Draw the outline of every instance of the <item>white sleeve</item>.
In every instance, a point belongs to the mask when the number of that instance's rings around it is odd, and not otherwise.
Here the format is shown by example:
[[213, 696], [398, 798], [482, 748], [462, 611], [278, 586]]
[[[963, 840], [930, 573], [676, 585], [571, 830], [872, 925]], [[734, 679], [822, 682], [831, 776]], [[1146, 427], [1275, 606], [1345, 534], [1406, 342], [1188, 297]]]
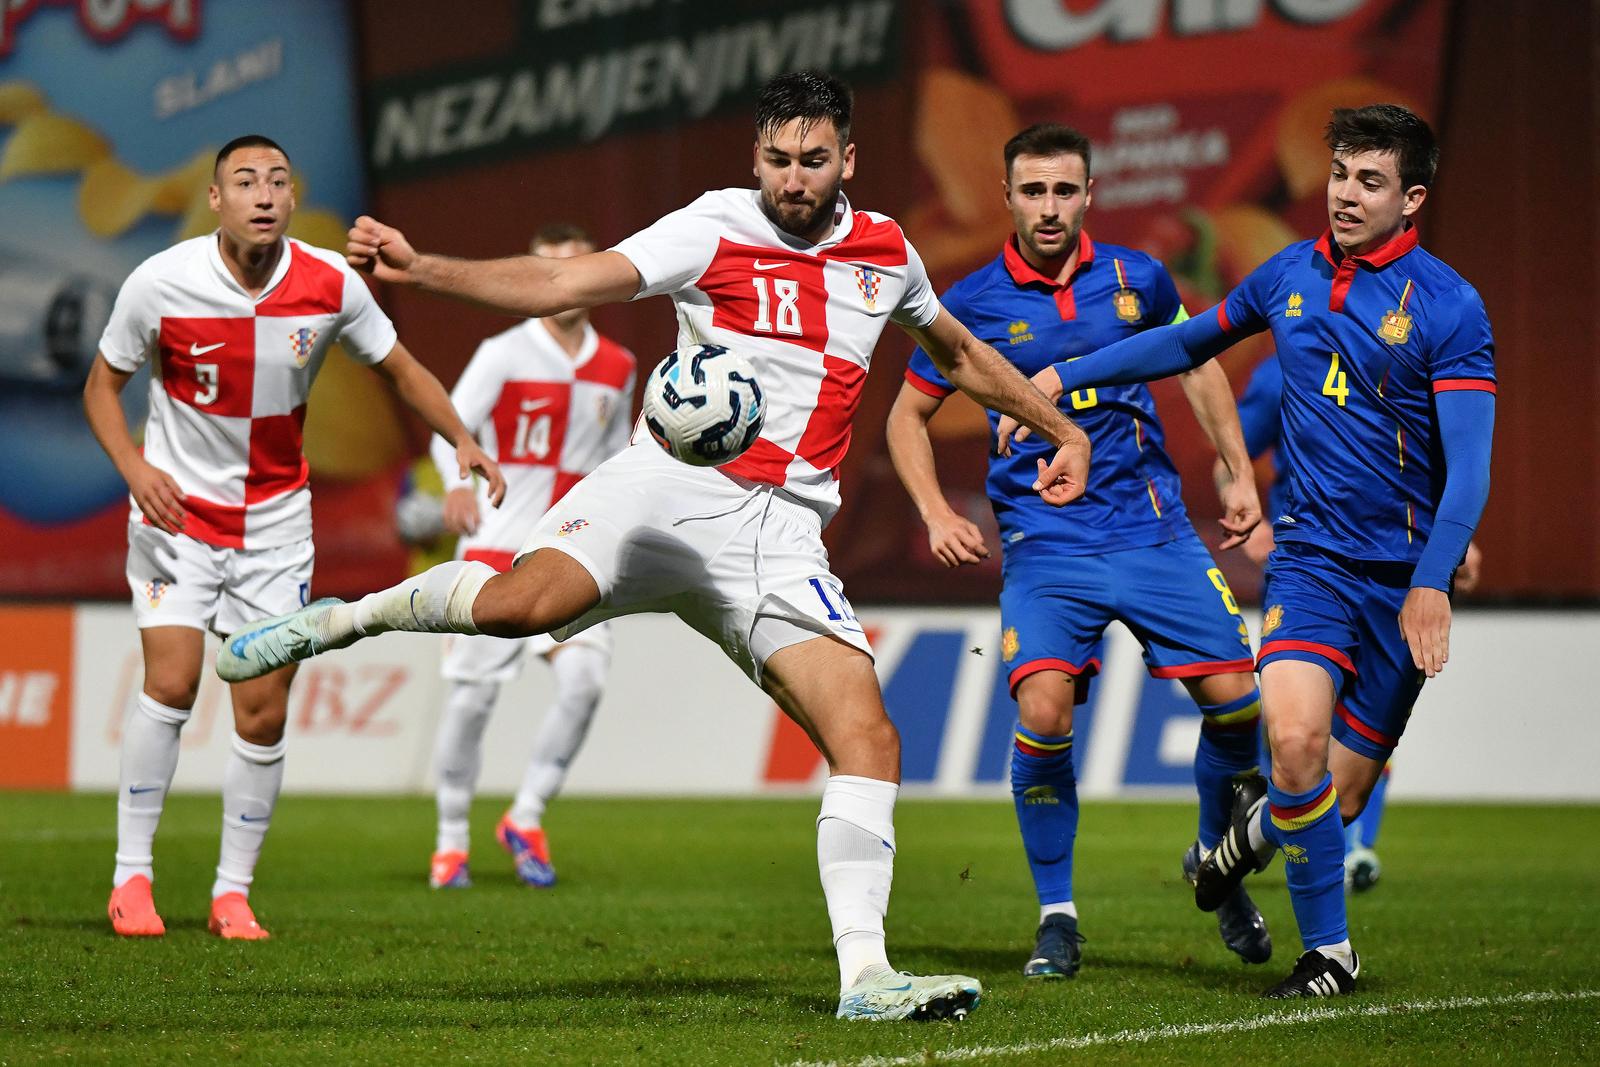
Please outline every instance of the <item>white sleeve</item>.
[[347, 354], [357, 362], [368, 365], [376, 364], [388, 356], [397, 342], [397, 333], [391, 321], [378, 306], [362, 277], [347, 266], [342, 266], [344, 277], [343, 307], [340, 319], [339, 338]]
[[108, 363], [117, 370], [128, 373], [135, 371], [149, 360], [158, 345], [160, 323], [156, 298], [156, 280], [146, 264], [141, 264], [124, 282], [119, 290], [110, 316], [99, 343], [99, 351]]
[[905, 244], [907, 259], [905, 288], [900, 301], [890, 317], [896, 323], [920, 329], [931, 325], [938, 316], [941, 307], [922, 259], [907, 238]]
[[613, 413], [606, 435], [606, 453], [608, 457], [621, 451], [629, 445], [631, 439], [634, 420], [633, 407], [636, 387], [637, 363], [635, 359], [635, 369], [629, 374], [620, 397], [621, 409]]
[[[484, 426], [487, 422], [504, 384], [505, 372], [490, 340], [479, 345], [451, 392], [451, 402], [468, 431], [482, 443]], [[430, 455], [443, 482], [445, 491], [473, 486], [472, 478], [461, 479], [454, 446], [436, 433], [430, 440]]]
[[665, 216], [650, 226], [621, 241], [610, 249], [627, 257], [641, 275], [643, 285], [633, 299], [675, 292], [690, 284], [702, 275], [712, 260], [722, 229], [723, 210], [720, 205], [722, 194], [712, 192], [705, 194], [687, 206]]

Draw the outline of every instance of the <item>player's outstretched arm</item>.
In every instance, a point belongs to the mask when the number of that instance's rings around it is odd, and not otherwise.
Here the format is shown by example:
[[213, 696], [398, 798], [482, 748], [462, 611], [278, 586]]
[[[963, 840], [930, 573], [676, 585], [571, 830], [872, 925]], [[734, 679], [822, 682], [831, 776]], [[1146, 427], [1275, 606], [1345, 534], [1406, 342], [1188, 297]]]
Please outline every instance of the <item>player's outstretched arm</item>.
[[446, 392], [438, 379], [411, 354], [402, 343], [397, 342], [389, 354], [374, 368], [387, 379], [396, 392], [424, 421], [431, 429], [454, 445], [460, 478], [467, 479], [475, 472], [488, 480], [491, 503], [497, 508], [505, 497], [505, 482], [498, 465], [481, 448], [454, 409]]
[[544, 317], [580, 307], [590, 307], [629, 300], [638, 293], [643, 280], [631, 261], [619, 253], [607, 251], [560, 259], [529, 255], [487, 260], [469, 260], [416, 252], [401, 232], [366, 215], [358, 218], [347, 234], [347, 260], [351, 266], [385, 282], [401, 284], [461, 300], [499, 312], [526, 317]]
[[[1142, 383], [1168, 377], [1200, 366], [1230, 346], [1238, 337], [1229, 335], [1216, 313], [1206, 313], [1178, 323], [1142, 331], [1087, 356], [1052, 365], [1034, 376], [1034, 384], [1047, 396], [1059, 397], [1063, 393], [1092, 387]], [[1027, 424], [1002, 417], [997, 432], [997, 448], [1004, 454], [1009, 454], [1010, 441], [1027, 437]]]
[[1216, 482], [1224, 513], [1219, 521], [1226, 535], [1219, 547], [1228, 550], [1243, 544], [1262, 519], [1261, 504], [1237, 406], [1226, 373], [1216, 361], [1212, 360], [1179, 375], [1180, 384], [1197, 420], [1218, 454], [1220, 468]]
[[1078, 498], [1085, 492], [1091, 447], [1087, 435], [994, 349], [975, 338], [968, 329], [942, 307], [936, 319], [924, 329], [904, 326], [947, 380], [986, 408], [1011, 416], [1017, 422], [1031, 427], [1058, 448], [1051, 462], [1039, 461], [1039, 474], [1033, 486], [1049, 504], [1060, 506]]
[[113, 368], [102, 355], [97, 355], [85, 386], [83, 399], [86, 417], [92, 432], [128, 486], [135, 503], [151, 524], [169, 534], [180, 533], [184, 526], [184, 494], [174, 478], [146, 461], [132, 437], [119, 398], [133, 374]]
[[990, 555], [978, 526], [951, 508], [938, 482], [934, 455], [927, 429], [929, 421], [943, 403], [942, 397], [931, 396], [907, 384], [903, 386], [891, 410], [887, 424], [887, 441], [892, 462], [898, 475], [927, 527], [930, 547], [937, 558], [947, 567], [979, 563]]
[[1445, 467], [1445, 481], [1429, 538], [1413, 574], [1411, 587], [1399, 616], [1399, 626], [1411, 651], [1415, 667], [1432, 677], [1441, 671], [1448, 659], [1452, 615], [1448, 594], [1452, 575], [1467, 555], [1473, 535], [1485, 505], [1489, 489], [1495, 397], [1490, 391], [1474, 389], [1435, 393], [1435, 413]]

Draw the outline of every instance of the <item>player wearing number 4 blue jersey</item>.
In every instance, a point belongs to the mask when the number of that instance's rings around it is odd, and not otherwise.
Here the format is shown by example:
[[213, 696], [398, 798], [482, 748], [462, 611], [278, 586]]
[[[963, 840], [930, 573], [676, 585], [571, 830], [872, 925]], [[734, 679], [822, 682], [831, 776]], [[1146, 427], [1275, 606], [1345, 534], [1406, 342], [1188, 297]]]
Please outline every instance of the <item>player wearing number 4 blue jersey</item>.
[[[1023, 971], [1028, 977], [1053, 978], [1075, 974], [1081, 960], [1072, 878], [1078, 812], [1072, 748], [1073, 711], [1100, 665], [1099, 647], [1107, 624], [1120, 619], [1140, 638], [1151, 674], [1183, 683], [1205, 714], [1194, 768], [1200, 799], [1199, 835], [1185, 868], [1218, 843], [1228, 825], [1236, 775], [1255, 768], [1258, 703], [1249, 638], [1226, 582], [1188, 520], [1151, 395], [1144, 385], [1077, 391], [1061, 404], [1091, 437], [1094, 472], [1083, 499], [1067, 511], [1035, 506], [1033, 483], [1048, 446], [1030, 442], [1010, 456], [992, 456], [987, 487], [1000, 528], [1003, 555], [1002, 656], [1020, 712], [1010, 770], [1018, 821], [1041, 908], [1036, 946]], [[1047, 123], [1022, 131], [1007, 144], [1005, 193], [1016, 231], [998, 258], [958, 283], [942, 299], [951, 313], [1027, 373], [1186, 316], [1174, 284], [1160, 263], [1140, 252], [1091, 240], [1081, 227], [1090, 199], [1090, 144], [1080, 133]], [[989, 553], [976, 526], [952, 510], [939, 488], [926, 423], [954, 390], [924, 351], [916, 351], [890, 418], [888, 440], [897, 470], [928, 525], [931, 548], [946, 565], [974, 564]], [[1184, 377], [1184, 392], [1231, 473], [1222, 486], [1229, 546], [1242, 542], [1261, 517], [1259, 503], [1227, 376], [1213, 363]], [[1270, 939], [1259, 913], [1240, 887], [1218, 915], [1227, 946], [1251, 963], [1270, 958]]]
[[[1139, 335], [1074, 364], [1059, 363], [1034, 378], [1047, 395], [1103, 384], [1151, 380], [1201, 365], [1244, 335], [1272, 330], [1283, 373], [1281, 450], [1290, 476], [1267, 579], [1260, 668], [1273, 771], [1266, 805], [1237, 820], [1198, 872], [1197, 901], [1205, 908], [1280, 848], [1305, 951], [1290, 976], [1266, 996], [1324, 996], [1351, 992], [1360, 967], [1346, 927], [1341, 820], [1358, 816], [1403, 730], [1424, 678], [1438, 674], [1448, 658], [1452, 574], [1461, 563], [1487, 498], [1496, 384], [1491, 329], [1479, 295], [1451, 268], [1419, 247], [1412, 221], [1432, 182], [1438, 153], [1428, 124], [1401, 106], [1335, 110], [1326, 133], [1332, 156], [1328, 193], [1329, 231], [1319, 239], [1290, 245], [1256, 270], [1213, 311], [1173, 328]], [[1012, 427], [1002, 422], [1000, 443], [1003, 450]]]

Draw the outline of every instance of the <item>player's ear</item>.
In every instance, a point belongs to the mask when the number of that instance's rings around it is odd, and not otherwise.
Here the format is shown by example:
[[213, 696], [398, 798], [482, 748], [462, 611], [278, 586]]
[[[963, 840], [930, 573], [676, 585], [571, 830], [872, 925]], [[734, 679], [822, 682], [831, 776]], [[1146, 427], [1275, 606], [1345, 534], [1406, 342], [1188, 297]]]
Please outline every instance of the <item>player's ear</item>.
[[842, 158], [843, 164], [841, 180], [847, 180], [853, 177], [855, 166], [855, 146], [853, 142], [844, 146]]
[[760, 174], [760, 170], [759, 166], [761, 147], [759, 139], [753, 141], [752, 164], [752, 172], [759, 180]]
[[1087, 179], [1085, 187], [1085, 199], [1084, 204], [1085, 210], [1092, 205], [1092, 198], [1095, 181], [1092, 177]]
[[1428, 192], [1427, 187], [1420, 185], [1415, 185], [1405, 190], [1402, 212], [1403, 217], [1411, 217], [1419, 210], [1426, 198]]
[[208, 201], [210, 209], [213, 213], [220, 213], [221, 202], [219, 185], [215, 181], [208, 186]]

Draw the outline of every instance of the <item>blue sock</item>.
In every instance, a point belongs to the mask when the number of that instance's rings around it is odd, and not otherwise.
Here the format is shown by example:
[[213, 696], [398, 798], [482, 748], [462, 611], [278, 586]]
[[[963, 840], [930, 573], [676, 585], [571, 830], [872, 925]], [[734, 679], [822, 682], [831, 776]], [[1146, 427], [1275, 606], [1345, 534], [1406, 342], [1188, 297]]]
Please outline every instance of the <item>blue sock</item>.
[[1078, 818], [1078, 803], [1072, 757], [1072, 736], [1037, 735], [1018, 724], [1011, 764], [1011, 782], [1019, 828], [1041, 905], [1072, 901], [1073, 852]]
[[1227, 829], [1233, 800], [1232, 779], [1234, 775], [1257, 766], [1257, 737], [1260, 714], [1260, 695], [1257, 689], [1245, 696], [1224, 705], [1199, 705], [1204, 718], [1194, 760], [1194, 778], [1199, 799], [1198, 839], [1206, 849], [1214, 848]]
[[1382, 818], [1390, 775], [1390, 770], [1387, 764], [1380, 774], [1369, 796], [1367, 804], [1360, 815], [1346, 828], [1347, 851], [1359, 847], [1371, 849], [1375, 846]]
[[1285, 875], [1304, 947], [1308, 950], [1324, 945], [1338, 944], [1348, 939], [1344, 884], [1344, 833], [1331, 774], [1325, 774], [1320, 784], [1303, 793], [1288, 793], [1271, 781], [1268, 792], [1269, 817], [1262, 821], [1266, 838], [1280, 848], [1284, 858]]

